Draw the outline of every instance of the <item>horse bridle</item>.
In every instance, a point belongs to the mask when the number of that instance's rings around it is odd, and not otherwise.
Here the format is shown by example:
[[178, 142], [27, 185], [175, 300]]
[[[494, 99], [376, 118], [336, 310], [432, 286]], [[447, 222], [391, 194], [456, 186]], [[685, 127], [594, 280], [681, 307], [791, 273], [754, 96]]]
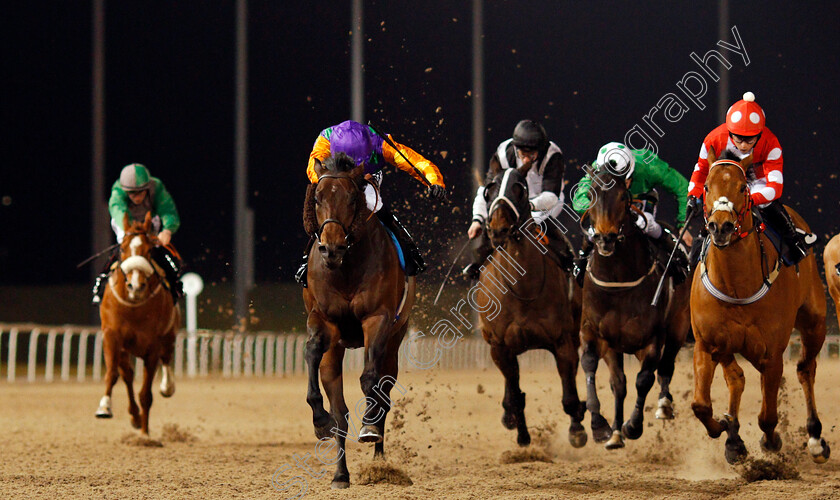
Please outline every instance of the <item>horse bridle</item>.
[[[349, 228], [353, 226], [357, 212], [355, 205], [353, 215], [353, 216], [348, 226], [345, 226], [344, 223], [337, 219], [333, 218], [329, 218], [323, 221], [314, 235], [319, 243], [321, 240], [321, 234], [325, 226], [330, 223], [338, 224], [342, 229], [345, 235], [344, 239], [348, 250], [352, 246], [353, 240], [351, 232]], [[325, 174], [319, 177], [319, 183], [321, 179], [349, 179], [359, 195], [363, 194], [354, 180], [351, 177], [332, 174]], [[359, 199], [358, 197], [355, 204], [359, 203]]]
[[[516, 205], [505, 193], [508, 183], [508, 174], [506, 173], [499, 188], [499, 193], [493, 199], [488, 210], [488, 222], [492, 217], [493, 213], [504, 205], [512, 210], [516, 218], [516, 222], [513, 225], [510, 235], [517, 242], [522, 236], [520, 229], [520, 223], [523, 217]], [[488, 196], [489, 188], [499, 183], [494, 180], [485, 187], [484, 193], [485, 201], [489, 201]], [[519, 184], [523, 188], [523, 193], [527, 193], [527, 187], [522, 182], [516, 181], [514, 185]]]
[[[715, 201], [711, 212], [709, 212], [705, 202], [705, 198], [706, 194], [704, 189], [704, 201], [703, 205], [705, 226], [708, 228], [709, 218], [719, 211], [729, 212], [735, 214], [736, 218], [735, 232], [733, 234], [737, 236], [737, 239], [743, 239], [754, 230], [763, 231], [761, 225], [754, 225], [748, 230], [743, 230], [742, 227], [744, 218], [748, 210], [752, 209], [752, 200], [750, 196], [749, 189], [744, 189], [744, 203], [742, 208], [738, 213], [734, 209], [734, 204], [725, 197], [722, 197]], [[715, 162], [710, 166], [709, 173], [715, 166], [726, 165], [738, 166], [738, 170], [742, 173], [745, 182], [747, 182], [747, 177], [741, 164], [733, 160], [723, 159]]]

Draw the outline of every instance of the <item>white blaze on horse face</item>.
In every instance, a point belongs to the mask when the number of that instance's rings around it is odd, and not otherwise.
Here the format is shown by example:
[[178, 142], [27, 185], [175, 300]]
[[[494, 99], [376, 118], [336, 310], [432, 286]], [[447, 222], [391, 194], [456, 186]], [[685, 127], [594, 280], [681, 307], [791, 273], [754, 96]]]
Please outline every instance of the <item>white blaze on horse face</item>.
[[134, 236], [134, 237], [131, 241], [129, 246], [131, 251], [131, 255], [133, 256], [137, 255], [138, 250], [137, 250], [143, 243], [142, 238], [139, 236]]

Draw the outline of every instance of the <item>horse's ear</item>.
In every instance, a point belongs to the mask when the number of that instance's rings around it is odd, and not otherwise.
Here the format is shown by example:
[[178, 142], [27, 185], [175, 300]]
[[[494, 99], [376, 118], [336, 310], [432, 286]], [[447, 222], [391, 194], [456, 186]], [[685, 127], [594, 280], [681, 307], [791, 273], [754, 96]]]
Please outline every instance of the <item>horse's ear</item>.
[[753, 153], [751, 153], [751, 154], [740, 161], [741, 165], [744, 172], [747, 172], [752, 165], [753, 163]]
[[709, 147], [707, 160], [709, 165], [713, 165], [717, 160], [716, 154], [713, 147]]
[[151, 212], [146, 212], [146, 214], [143, 225], [144, 227], [144, 232], [148, 233], [150, 228], [151, 228], [152, 223], [152, 219]]
[[364, 165], [358, 165], [349, 172], [350, 176], [353, 178], [361, 178], [364, 173]]
[[123, 230], [127, 232], [131, 226], [129, 220], [129, 214], [126, 212], [124, 215], [122, 223], [123, 223]]
[[326, 170], [320, 160], [316, 158], [313, 159], [314, 163], [314, 170], [318, 178], [320, 178], [325, 172], [326, 174]]

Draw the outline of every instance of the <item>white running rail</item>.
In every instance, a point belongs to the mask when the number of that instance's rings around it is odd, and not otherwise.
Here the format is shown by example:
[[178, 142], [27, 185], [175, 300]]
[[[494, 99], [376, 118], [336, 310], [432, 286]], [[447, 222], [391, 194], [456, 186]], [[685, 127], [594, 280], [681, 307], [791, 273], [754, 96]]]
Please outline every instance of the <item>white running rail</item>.
[[[101, 331], [93, 327], [65, 325], [9, 324], [0, 323], [0, 379], [11, 383], [20, 381], [39, 382], [102, 380], [104, 368]], [[186, 332], [182, 331], [177, 336], [173, 366], [176, 376], [183, 377], [188, 373], [187, 361], [192, 356], [197, 362], [197, 376], [250, 377], [280, 377], [305, 374], [307, 370], [304, 355], [307, 336], [303, 334], [265, 332], [243, 333], [232, 331], [199, 331], [195, 344], [188, 343]], [[406, 356], [404, 351], [409, 349], [414, 359], [431, 365], [429, 369], [449, 370], [494, 368], [488, 344], [480, 337], [462, 338], [450, 350], [437, 347], [434, 338], [421, 339], [407, 346], [409, 339], [404, 341], [400, 370], [418, 370]], [[525, 369], [549, 369], [555, 366], [553, 358], [548, 351], [530, 351], [519, 356], [520, 368]], [[363, 367], [364, 349], [346, 350], [344, 362], [345, 370], [361, 373]], [[840, 355], [840, 336], [832, 335], [827, 338], [820, 354], [821, 359]], [[798, 337], [793, 337], [784, 357], [789, 360], [797, 356], [801, 348]], [[691, 360], [691, 346], [680, 352], [680, 360]], [[626, 356], [626, 360], [630, 367], [638, 363], [633, 356]], [[135, 372], [142, 373], [142, 360], [137, 359]], [[435, 351], [440, 351], [440, 356], [435, 362]], [[196, 353], [188, 353], [191, 344]]]

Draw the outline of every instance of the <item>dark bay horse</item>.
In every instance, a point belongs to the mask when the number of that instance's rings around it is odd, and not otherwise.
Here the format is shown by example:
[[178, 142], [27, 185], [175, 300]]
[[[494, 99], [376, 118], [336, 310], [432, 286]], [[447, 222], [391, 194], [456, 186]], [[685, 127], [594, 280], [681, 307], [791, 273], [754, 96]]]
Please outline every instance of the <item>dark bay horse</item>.
[[[673, 398], [668, 389], [674, 370], [675, 357], [685, 340], [689, 327], [688, 282], [675, 286], [671, 277], [667, 278], [666, 300], [661, 300], [656, 307], [650, 305], [662, 272], [648, 238], [633, 220], [631, 214], [636, 208], [622, 176], [614, 176], [605, 170], [593, 180], [589, 195], [595, 197], [588, 212], [593, 230], [592, 239], [596, 247], [589, 260], [584, 280], [581, 331], [584, 346], [582, 364], [587, 383], [587, 408], [590, 412], [593, 437], [597, 442], [605, 442], [607, 450], [624, 447], [624, 438], [637, 439], [643, 434], [644, 409], [646, 397], [653, 385], [656, 372], [660, 386], [660, 392], [656, 417], [662, 419], [673, 419]], [[600, 403], [596, 394], [595, 377], [599, 358], [603, 358], [610, 371], [610, 384], [615, 400], [615, 415], [611, 428], [600, 412]], [[624, 353], [634, 354], [642, 364], [636, 379], [636, 403], [630, 418], [624, 422], [624, 401], [627, 394], [624, 366]]]
[[[775, 429], [778, 422], [777, 397], [783, 370], [783, 355], [794, 327], [801, 333], [802, 353], [797, 365], [797, 373], [804, 392], [807, 410], [808, 451], [816, 463], [824, 463], [830, 455], [830, 448], [821, 435], [822, 426], [817, 414], [814, 392], [816, 359], [825, 339], [826, 301], [815, 258], [812, 253], [794, 267], [781, 266], [778, 254], [752, 213], [750, 193], [744, 165], [731, 160], [714, 161], [710, 156], [711, 165], [705, 185], [704, 215], [709, 236], [691, 290], [691, 321], [695, 337], [694, 366], [695, 389], [692, 409], [711, 437], [716, 438], [726, 431], [725, 455], [728, 462], [735, 463], [746, 456], [747, 450], [739, 434], [738, 412], [745, 381], [743, 373], [734, 356], [739, 353], [761, 373], [762, 404], [758, 419], [763, 435], [759, 443], [765, 451], [778, 451], [783, 444]], [[720, 420], [713, 417], [710, 389], [718, 363], [722, 366], [730, 397], [728, 411]], [[803, 220], [792, 208], [786, 207], [797, 227], [811, 231]]]
[[[305, 355], [309, 370], [307, 401], [312, 409], [316, 437], [322, 439], [334, 436], [340, 449], [332, 488], [349, 488], [349, 473], [346, 462], [345, 443], [350, 415], [343, 394], [342, 362], [346, 348], [365, 348], [365, 366], [360, 380], [366, 404], [358, 441], [375, 443], [374, 458], [385, 457], [383, 444], [386, 417], [391, 405], [390, 392], [397, 380], [399, 347], [406, 332], [415, 296], [415, 278], [405, 278], [394, 243], [385, 228], [367, 207], [363, 193], [362, 166], [356, 167], [348, 156], [340, 154], [322, 164], [316, 161], [315, 169], [319, 182], [309, 186], [304, 211], [304, 226], [306, 231], [317, 238], [317, 250], [310, 253], [308, 265], [308, 287], [302, 291], [308, 317], [307, 324], [308, 338]], [[325, 410], [319, 383], [319, 373], [330, 403], [330, 413]]]
[[[152, 231], [151, 217], [148, 212], [145, 221], [129, 224], [127, 216], [124, 221], [125, 235], [120, 247], [120, 260], [111, 271], [100, 307], [101, 326], [104, 335], [103, 348], [106, 366], [106, 390], [96, 414], [97, 418], [111, 418], [111, 393], [118, 376], [122, 376], [127, 388], [132, 426], [140, 429], [143, 435], [148, 436], [149, 413], [153, 398], [151, 388], [158, 364], [161, 363], [163, 375], [160, 390], [163, 397], [169, 397], [176, 391], [171, 367], [171, 363], [176, 333], [181, 321], [180, 310], [163, 283], [163, 270], [156, 268], [149, 254], [158, 242]], [[133, 387], [134, 371], [129, 355], [144, 359], [144, 375], [139, 397], [142, 410], [142, 416], [135, 401]]]
[[[581, 423], [586, 406], [580, 401], [575, 381], [579, 360], [580, 289], [565, 271], [540, 246], [536, 225], [532, 223], [529, 207], [527, 185], [523, 176], [515, 169], [508, 169], [500, 173], [485, 189], [490, 214], [487, 225], [488, 236], [496, 250], [481, 272], [478, 286], [487, 300], [479, 310], [479, 324], [483, 337], [491, 345], [491, 356], [505, 378], [505, 385], [503, 425], [509, 429], [518, 429], [517, 442], [524, 447], [531, 442], [524, 415], [525, 395], [520, 389], [518, 355], [531, 349], [546, 349], [554, 356], [563, 387], [563, 409], [571, 418], [569, 441], [575, 448], [586, 444], [587, 436]], [[485, 307], [492, 297], [500, 303], [498, 308]]]

